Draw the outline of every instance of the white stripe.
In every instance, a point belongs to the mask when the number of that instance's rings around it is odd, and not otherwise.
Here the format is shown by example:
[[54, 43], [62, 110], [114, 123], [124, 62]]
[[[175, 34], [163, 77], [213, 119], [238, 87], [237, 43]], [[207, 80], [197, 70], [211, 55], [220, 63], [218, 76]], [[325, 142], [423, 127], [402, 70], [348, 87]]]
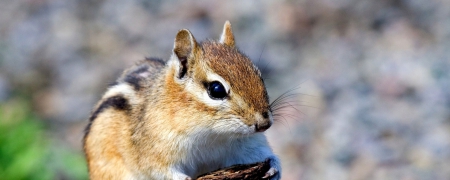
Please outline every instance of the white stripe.
[[135, 93], [134, 88], [127, 84], [119, 84], [109, 88], [105, 94], [104, 93], [103, 99], [107, 99], [107, 98], [119, 95], [123, 95], [128, 100], [130, 104], [136, 104], [137, 102], [136, 94]]

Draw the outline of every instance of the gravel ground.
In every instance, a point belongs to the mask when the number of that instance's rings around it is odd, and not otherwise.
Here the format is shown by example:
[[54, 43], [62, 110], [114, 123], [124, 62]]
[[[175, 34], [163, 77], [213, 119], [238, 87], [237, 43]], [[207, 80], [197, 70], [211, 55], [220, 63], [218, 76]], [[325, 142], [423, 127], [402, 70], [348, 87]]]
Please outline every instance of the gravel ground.
[[450, 1], [446, 0], [358, 0], [242, 1], [193, 1], [147, 1], [141, 0], [113, 1], [5, 0], [0, 4], [0, 102], [4, 102], [18, 94], [31, 98], [35, 112], [51, 126], [49, 133], [61, 138], [61, 146], [69, 146], [80, 150], [82, 133], [91, 109], [107, 86], [127, 67], [146, 56], [159, 57], [166, 59], [170, 56], [176, 31], [183, 28], [189, 29], [198, 40], [217, 39], [225, 20], [231, 20], [238, 47], [250, 57], [263, 71], [272, 100], [288, 90], [296, 95], [287, 100], [294, 106], [279, 111], [284, 114], [267, 133], [274, 150], [281, 157], [284, 171], [283, 179], [352, 179], [409, 180], [422, 179], [445, 180], [450, 176]]

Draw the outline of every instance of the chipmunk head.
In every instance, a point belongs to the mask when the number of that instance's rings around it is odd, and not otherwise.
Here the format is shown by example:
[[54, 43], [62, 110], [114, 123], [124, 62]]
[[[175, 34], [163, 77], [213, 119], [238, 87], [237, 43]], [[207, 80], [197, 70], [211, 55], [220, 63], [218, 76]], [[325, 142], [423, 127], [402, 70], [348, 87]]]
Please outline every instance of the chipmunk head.
[[181, 102], [179, 108], [194, 109], [189, 115], [196, 120], [197, 126], [217, 133], [234, 134], [250, 134], [264, 131], [270, 127], [273, 121], [271, 115], [268, 96], [260, 72], [250, 59], [240, 52], [235, 46], [235, 42], [230, 23], [227, 21], [224, 26], [223, 32], [219, 41], [209, 41], [197, 43], [194, 37], [188, 30], [184, 29], [179, 31], [176, 37], [172, 57], [168, 64], [172, 70], [168, 78], [174, 81], [170, 92], [172, 100], [177, 98]]

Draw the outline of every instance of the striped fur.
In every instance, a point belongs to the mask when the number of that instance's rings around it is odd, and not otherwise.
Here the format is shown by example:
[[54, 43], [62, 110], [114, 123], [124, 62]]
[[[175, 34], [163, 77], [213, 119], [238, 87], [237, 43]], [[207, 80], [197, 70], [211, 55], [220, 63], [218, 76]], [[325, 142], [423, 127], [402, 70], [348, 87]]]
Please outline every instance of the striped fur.
[[[94, 109], [85, 132], [84, 148], [88, 162], [91, 179], [179, 179], [194, 178], [201, 174], [217, 169], [237, 164], [245, 164], [263, 161], [268, 158], [272, 159], [272, 169], [268, 172], [272, 179], [280, 179], [280, 163], [269, 146], [263, 133], [271, 124], [272, 120], [267, 93], [259, 71], [248, 58], [236, 49], [231, 27], [227, 21], [220, 42], [208, 41], [199, 44], [188, 30], [182, 30], [177, 34], [172, 57], [166, 62], [153, 58], [148, 58], [127, 69], [107, 91]], [[222, 82], [229, 93], [225, 99], [213, 99], [208, 95], [205, 85], [214, 81]]]

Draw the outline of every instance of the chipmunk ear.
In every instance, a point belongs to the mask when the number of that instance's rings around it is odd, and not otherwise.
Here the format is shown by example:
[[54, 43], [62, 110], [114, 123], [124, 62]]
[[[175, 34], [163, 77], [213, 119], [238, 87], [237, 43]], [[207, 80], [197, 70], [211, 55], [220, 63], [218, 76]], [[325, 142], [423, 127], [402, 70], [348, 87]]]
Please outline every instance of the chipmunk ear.
[[180, 67], [178, 75], [179, 79], [180, 78], [184, 77], [187, 72], [188, 66], [193, 63], [188, 63], [188, 59], [193, 59], [198, 47], [197, 43], [194, 37], [189, 30], [185, 29], [181, 29], [177, 34], [175, 40], [174, 47], [173, 51], [176, 56], [180, 62]]
[[235, 47], [235, 43], [234, 36], [232, 30], [231, 25], [229, 21], [226, 21], [224, 25], [223, 31], [220, 39], [220, 43], [224, 44], [231, 47]]

